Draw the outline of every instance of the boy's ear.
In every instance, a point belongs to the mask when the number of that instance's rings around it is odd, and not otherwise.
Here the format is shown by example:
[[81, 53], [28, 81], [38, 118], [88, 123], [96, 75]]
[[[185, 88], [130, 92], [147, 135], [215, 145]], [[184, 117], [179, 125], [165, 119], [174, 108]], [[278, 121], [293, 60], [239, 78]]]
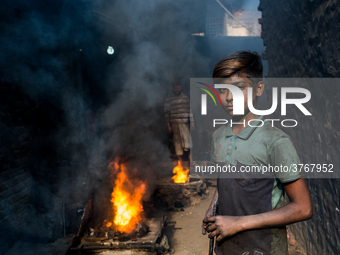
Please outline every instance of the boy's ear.
[[255, 93], [257, 97], [260, 97], [263, 93], [265, 85], [263, 82], [264, 81], [261, 81], [257, 84], [256, 89], [256, 93]]

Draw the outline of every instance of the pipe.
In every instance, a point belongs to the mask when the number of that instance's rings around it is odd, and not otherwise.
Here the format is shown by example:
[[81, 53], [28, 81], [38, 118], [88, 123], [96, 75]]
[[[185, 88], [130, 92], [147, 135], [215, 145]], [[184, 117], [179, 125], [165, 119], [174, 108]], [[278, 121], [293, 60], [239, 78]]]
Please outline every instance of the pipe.
[[241, 25], [247, 29], [248, 31], [256, 36], [261, 36], [259, 35], [258, 35], [247, 27], [247, 26], [237, 19], [219, 0], [216, 0], [216, 1], [229, 15]]

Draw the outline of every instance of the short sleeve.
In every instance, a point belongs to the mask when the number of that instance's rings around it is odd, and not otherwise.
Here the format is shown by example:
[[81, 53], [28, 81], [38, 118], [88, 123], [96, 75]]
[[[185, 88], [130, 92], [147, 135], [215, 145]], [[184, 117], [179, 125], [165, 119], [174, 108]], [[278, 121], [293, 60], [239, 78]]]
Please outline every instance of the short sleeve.
[[273, 143], [270, 148], [269, 151], [270, 166], [276, 169], [275, 173], [276, 177], [283, 183], [293, 181], [302, 178], [302, 172], [300, 172], [298, 164], [300, 164], [300, 160], [297, 154], [297, 152], [290, 138], [288, 137], [282, 137]]

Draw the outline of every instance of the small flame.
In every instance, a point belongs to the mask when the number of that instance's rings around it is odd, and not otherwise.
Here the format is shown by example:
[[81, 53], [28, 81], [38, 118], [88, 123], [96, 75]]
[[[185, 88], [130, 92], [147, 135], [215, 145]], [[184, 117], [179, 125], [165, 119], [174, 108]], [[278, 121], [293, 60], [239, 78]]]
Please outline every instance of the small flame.
[[111, 201], [113, 203], [114, 217], [113, 221], [118, 231], [123, 232], [130, 232], [135, 229], [136, 224], [141, 221], [141, 214], [143, 210], [142, 202], [142, 198], [145, 193], [146, 189], [146, 184], [141, 181], [137, 183], [132, 183], [128, 176], [127, 168], [126, 164], [120, 164], [117, 159], [111, 163], [109, 167], [116, 173], [116, 177], [115, 186], [111, 195], [112, 198]]
[[189, 169], [183, 169], [182, 163], [179, 159], [178, 161], [178, 165], [173, 169], [174, 176], [171, 178], [173, 179], [175, 183], [186, 183], [188, 181]]
[[[107, 228], [110, 228], [112, 225], [112, 223], [110, 222], [108, 222], [105, 224]], [[104, 223], [105, 223], [105, 222], [104, 221]]]

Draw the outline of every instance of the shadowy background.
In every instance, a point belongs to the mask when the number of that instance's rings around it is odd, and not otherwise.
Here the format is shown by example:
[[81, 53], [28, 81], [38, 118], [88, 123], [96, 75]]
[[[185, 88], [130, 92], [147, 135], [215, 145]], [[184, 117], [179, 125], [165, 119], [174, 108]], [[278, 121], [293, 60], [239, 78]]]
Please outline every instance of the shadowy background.
[[[261, 13], [257, 11], [258, 1], [207, 1], [175, 1], [165, 0], [159, 1], [87, 0], [34, 0], [0, 1], [0, 31], [1, 35], [0, 66], [0, 241], [1, 253], [5, 252], [17, 241], [22, 240], [34, 244], [51, 242], [67, 234], [76, 232], [81, 216], [78, 212], [90, 198], [100, 201], [109, 201], [102, 204], [103, 208], [110, 206], [109, 197], [113, 186], [107, 166], [112, 159], [119, 155], [139, 170], [136, 178], [147, 179], [149, 188], [146, 196], [151, 196], [155, 179], [165, 174], [158, 170], [161, 164], [169, 158], [170, 154], [166, 145], [167, 132], [163, 114], [163, 100], [170, 92], [172, 83], [181, 83], [188, 96], [190, 77], [210, 77], [215, 63], [224, 57], [238, 50], [252, 50], [264, 55], [265, 74], [271, 77], [339, 77], [339, 41], [340, 21], [339, 10], [334, 1], [279, 1], [274, 3], [268, 0], [262, 0], [260, 6]], [[338, 180], [309, 180], [308, 184], [312, 193], [315, 210], [313, 219], [296, 227], [297, 239], [304, 243], [309, 254], [337, 254], [339, 239], [339, 205]], [[332, 119], [332, 128], [324, 131], [312, 146], [320, 146], [313, 153], [325, 152], [332, 141], [338, 141], [338, 121], [330, 110], [325, 117]], [[325, 104], [334, 105], [328, 98], [330, 91], [324, 94]], [[295, 144], [300, 152], [307, 150], [301, 145]], [[110, 45], [115, 52], [110, 56], [107, 51]], [[295, 135], [303, 135], [303, 130], [298, 129]], [[323, 93], [321, 88], [311, 93]], [[314, 156], [307, 153], [304, 158]], [[332, 159], [336, 165], [339, 159]]]

